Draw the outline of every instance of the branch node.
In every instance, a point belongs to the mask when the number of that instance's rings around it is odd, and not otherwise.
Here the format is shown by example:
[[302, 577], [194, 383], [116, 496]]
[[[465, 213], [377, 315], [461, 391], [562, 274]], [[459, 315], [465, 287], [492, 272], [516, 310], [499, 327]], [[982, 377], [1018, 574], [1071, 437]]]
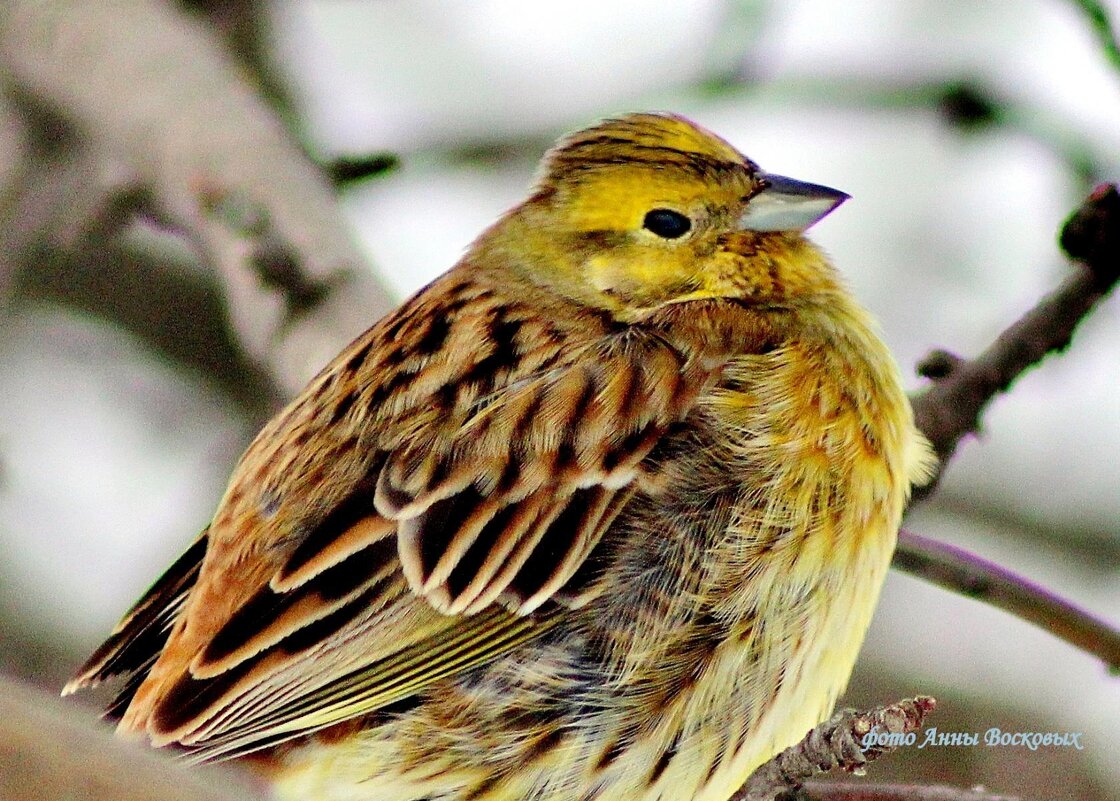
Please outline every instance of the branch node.
[[950, 376], [964, 360], [955, 354], [943, 349], [936, 349], [928, 354], [917, 364], [916, 369], [919, 376], [936, 381], [944, 379]]
[[283, 239], [274, 224], [266, 206], [255, 202], [243, 192], [229, 189], [213, 181], [199, 180], [196, 192], [201, 208], [206, 215], [235, 235], [251, 244], [245, 260], [262, 287], [280, 292], [286, 305], [288, 321], [307, 315], [326, 300], [331, 291], [348, 279], [347, 271], [337, 271], [321, 280], [312, 279], [304, 268], [300, 251]]
[[1111, 286], [1120, 276], [1120, 195], [1115, 184], [1100, 184], [1064, 224], [1059, 239], [1062, 249], [1073, 259], [1085, 265], [1104, 288]]
[[[867, 763], [897, 748], [891, 735], [903, 735], [921, 729], [926, 716], [937, 706], [933, 697], [920, 696], [866, 712], [843, 710], [813, 729], [797, 744], [788, 748], [757, 769], [731, 801], [771, 801], [788, 796], [804, 781], [818, 774], [838, 768], [861, 776]], [[872, 743], [862, 744], [872, 731], [883, 734]]]
[[397, 169], [400, 165], [400, 158], [392, 153], [375, 153], [367, 155], [338, 157], [322, 166], [329, 181], [336, 188], [348, 187], [359, 182], [384, 175]]

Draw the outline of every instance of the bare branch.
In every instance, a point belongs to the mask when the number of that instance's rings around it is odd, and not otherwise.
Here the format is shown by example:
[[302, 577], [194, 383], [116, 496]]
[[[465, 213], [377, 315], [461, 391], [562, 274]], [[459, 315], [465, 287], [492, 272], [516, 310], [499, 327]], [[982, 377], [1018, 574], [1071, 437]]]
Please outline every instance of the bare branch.
[[996, 564], [956, 547], [903, 530], [899, 535], [899, 544], [894, 563], [895, 567], [948, 589], [978, 600], [1008, 612], [1045, 630], [1072, 645], [1103, 660], [1110, 669], [1120, 671], [1120, 631], [1084, 610], [1052, 593], [1043, 587]]
[[172, 760], [168, 753], [118, 739], [106, 728], [79, 716], [79, 708], [0, 676], [0, 800], [15, 801], [40, 798], [55, 801], [90, 801], [94, 799], [112, 799], [116, 801], [248, 801], [265, 796], [249, 785], [245, 776], [222, 767], [188, 768]]
[[815, 727], [797, 744], [786, 749], [758, 768], [730, 801], [771, 801], [807, 779], [836, 768], [848, 771], [862, 771], [867, 763], [896, 749], [889, 746], [873, 745], [865, 747], [860, 743], [866, 735], [874, 730], [887, 734], [906, 734], [920, 729], [926, 716], [937, 706], [933, 698], [922, 696], [866, 712], [842, 711]]
[[[1062, 246], [1079, 267], [1079, 271], [1003, 332], [989, 348], [972, 360], [965, 360], [943, 351], [935, 351], [919, 366], [919, 372], [934, 382], [912, 398], [916, 422], [934, 446], [942, 466], [951, 457], [963, 436], [978, 431], [983, 411], [996, 395], [1006, 391], [1021, 374], [1042, 360], [1048, 354], [1066, 349], [1078, 324], [1114, 286], [1120, 274], [1120, 195], [1114, 185], [1099, 187], [1064, 225], [1061, 237]], [[915, 500], [926, 496], [933, 490], [934, 483], [915, 492]]]
[[[1077, 326], [1120, 279], [1120, 194], [1114, 185], [1106, 185], [1093, 192], [1063, 226], [1060, 243], [1068, 255], [1079, 264], [1079, 271], [1002, 333], [989, 348], [969, 362], [938, 350], [925, 359], [918, 370], [935, 383], [912, 399], [918, 426], [933, 444], [942, 466], [950, 459], [962, 437], [978, 430], [982, 413], [994, 396], [1007, 390], [1017, 377], [1051, 353], [1066, 349]], [[1112, 669], [1120, 669], [1120, 632], [1028, 580], [965, 551], [905, 532], [901, 533], [893, 566], [966, 596], [978, 598], [1048, 630], [1060, 638], [1104, 660]], [[918, 491], [914, 498], [926, 497], [933, 489], [933, 484]]]

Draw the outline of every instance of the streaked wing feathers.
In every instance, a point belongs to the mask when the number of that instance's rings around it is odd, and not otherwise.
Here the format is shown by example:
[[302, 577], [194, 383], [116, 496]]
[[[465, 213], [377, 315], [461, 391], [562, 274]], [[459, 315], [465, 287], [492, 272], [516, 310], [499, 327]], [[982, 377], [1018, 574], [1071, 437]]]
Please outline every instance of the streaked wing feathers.
[[[70, 694], [82, 688], [95, 686], [107, 679], [120, 675], [131, 674], [145, 670], [162, 648], [190, 590], [197, 580], [207, 545], [207, 532], [205, 528], [192, 544], [152, 586], [148, 591], [119, 622], [110, 636], [91, 656], [64, 688], [63, 694]], [[119, 706], [124, 692], [112, 706]]]
[[683, 419], [716, 369], [680, 353], [656, 334], [587, 317], [562, 330], [535, 309], [502, 301], [494, 291], [451, 273], [358, 339], [264, 430], [243, 458], [210, 529], [144, 598], [72, 683], [71, 689], [122, 673], [133, 674], [116, 705], [123, 727], [146, 731], [156, 744], [178, 742], [202, 759], [235, 756], [405, 701], [440, 679], [499, 657], [555, 624], [567, 606], [586, 602], [572, 580], [635, 491], [644, 459], [664, 433]]
[[[237, 723], [185, 740], [194, 761], [232, 758], [334, 725], [344, 721], [398, 704], [432, 683], [474, 666], [497, 658], [523, 642], [543, 634], [560, 620], [556, 612], [536, 619], [516, 618], [495, 607], [487, 613], [455, 622], [436, 637], [421, 639], [382, 661], [362, 665], [317, 687], [302, 676], [297, 683], [300, 692], [283, 691], [284, 681], [267, 683], [268, 693], [255, 693], [255, 705], [243, 703], [231, 706], [221, 718]], [[322, 657], [343, 664], [354, 664], [354, 660], [327, 648]]]
[[411, 588], [445, 613], [476, 613], [500, 597], [522, 615], [534, 611], [563, 587], [601, 538], [629, 496], [641, 462], [665, 431], [686, 413], [699, 388], [684, 380], [684, 359], [658, 339], [629, 335], [610, 340], [572, 365], [554, 369], [497, 395], [462, 426], [455, 436], [439, 442], [426, 441], [391, 455], [382, 468], [374, 501], [379, 513], [399, 521], [398, 538], [402, 568]]

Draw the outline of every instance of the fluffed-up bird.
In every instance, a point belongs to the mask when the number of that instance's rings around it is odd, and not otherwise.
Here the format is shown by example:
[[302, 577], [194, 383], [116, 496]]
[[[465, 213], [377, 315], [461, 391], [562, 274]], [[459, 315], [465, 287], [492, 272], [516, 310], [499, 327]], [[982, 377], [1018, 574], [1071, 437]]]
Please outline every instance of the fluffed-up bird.
[[273, 781], [277, 798], [305, 801], [725, 801], [756, 767], [828, 716], [848, 679], [885, 578], [910, 487], [927, 475], [933, 456], [915, 427], [896, 365], [869, 318], [804, 231], [848, 197], [839, 191], [766, 173], [722, 139], [679, 116], [643, 113], [614, 118], [561, 140], [546, 156], [531, 195], [480, 235], [460, 262], [354, 341], [260, 432], [241, 459], [208, 527], [123, 620], [67, 688], [68, 692], [121, 674], [128, 680], [111, 710], [121, 727], [204, 760], [246, 756]]

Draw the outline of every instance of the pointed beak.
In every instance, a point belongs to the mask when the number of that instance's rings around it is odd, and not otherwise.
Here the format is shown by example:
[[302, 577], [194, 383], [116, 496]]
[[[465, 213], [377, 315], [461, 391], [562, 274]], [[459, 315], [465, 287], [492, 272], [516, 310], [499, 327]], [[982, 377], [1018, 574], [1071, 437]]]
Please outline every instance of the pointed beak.
[[760, 231], [804, 231], [828, 214], [851, 196], [845, 193], [825, 186], [808, 183], [777, 175], [763, 173], [758, 176], [765, 187], [750, 199], [739, 221], [741, 230]]

